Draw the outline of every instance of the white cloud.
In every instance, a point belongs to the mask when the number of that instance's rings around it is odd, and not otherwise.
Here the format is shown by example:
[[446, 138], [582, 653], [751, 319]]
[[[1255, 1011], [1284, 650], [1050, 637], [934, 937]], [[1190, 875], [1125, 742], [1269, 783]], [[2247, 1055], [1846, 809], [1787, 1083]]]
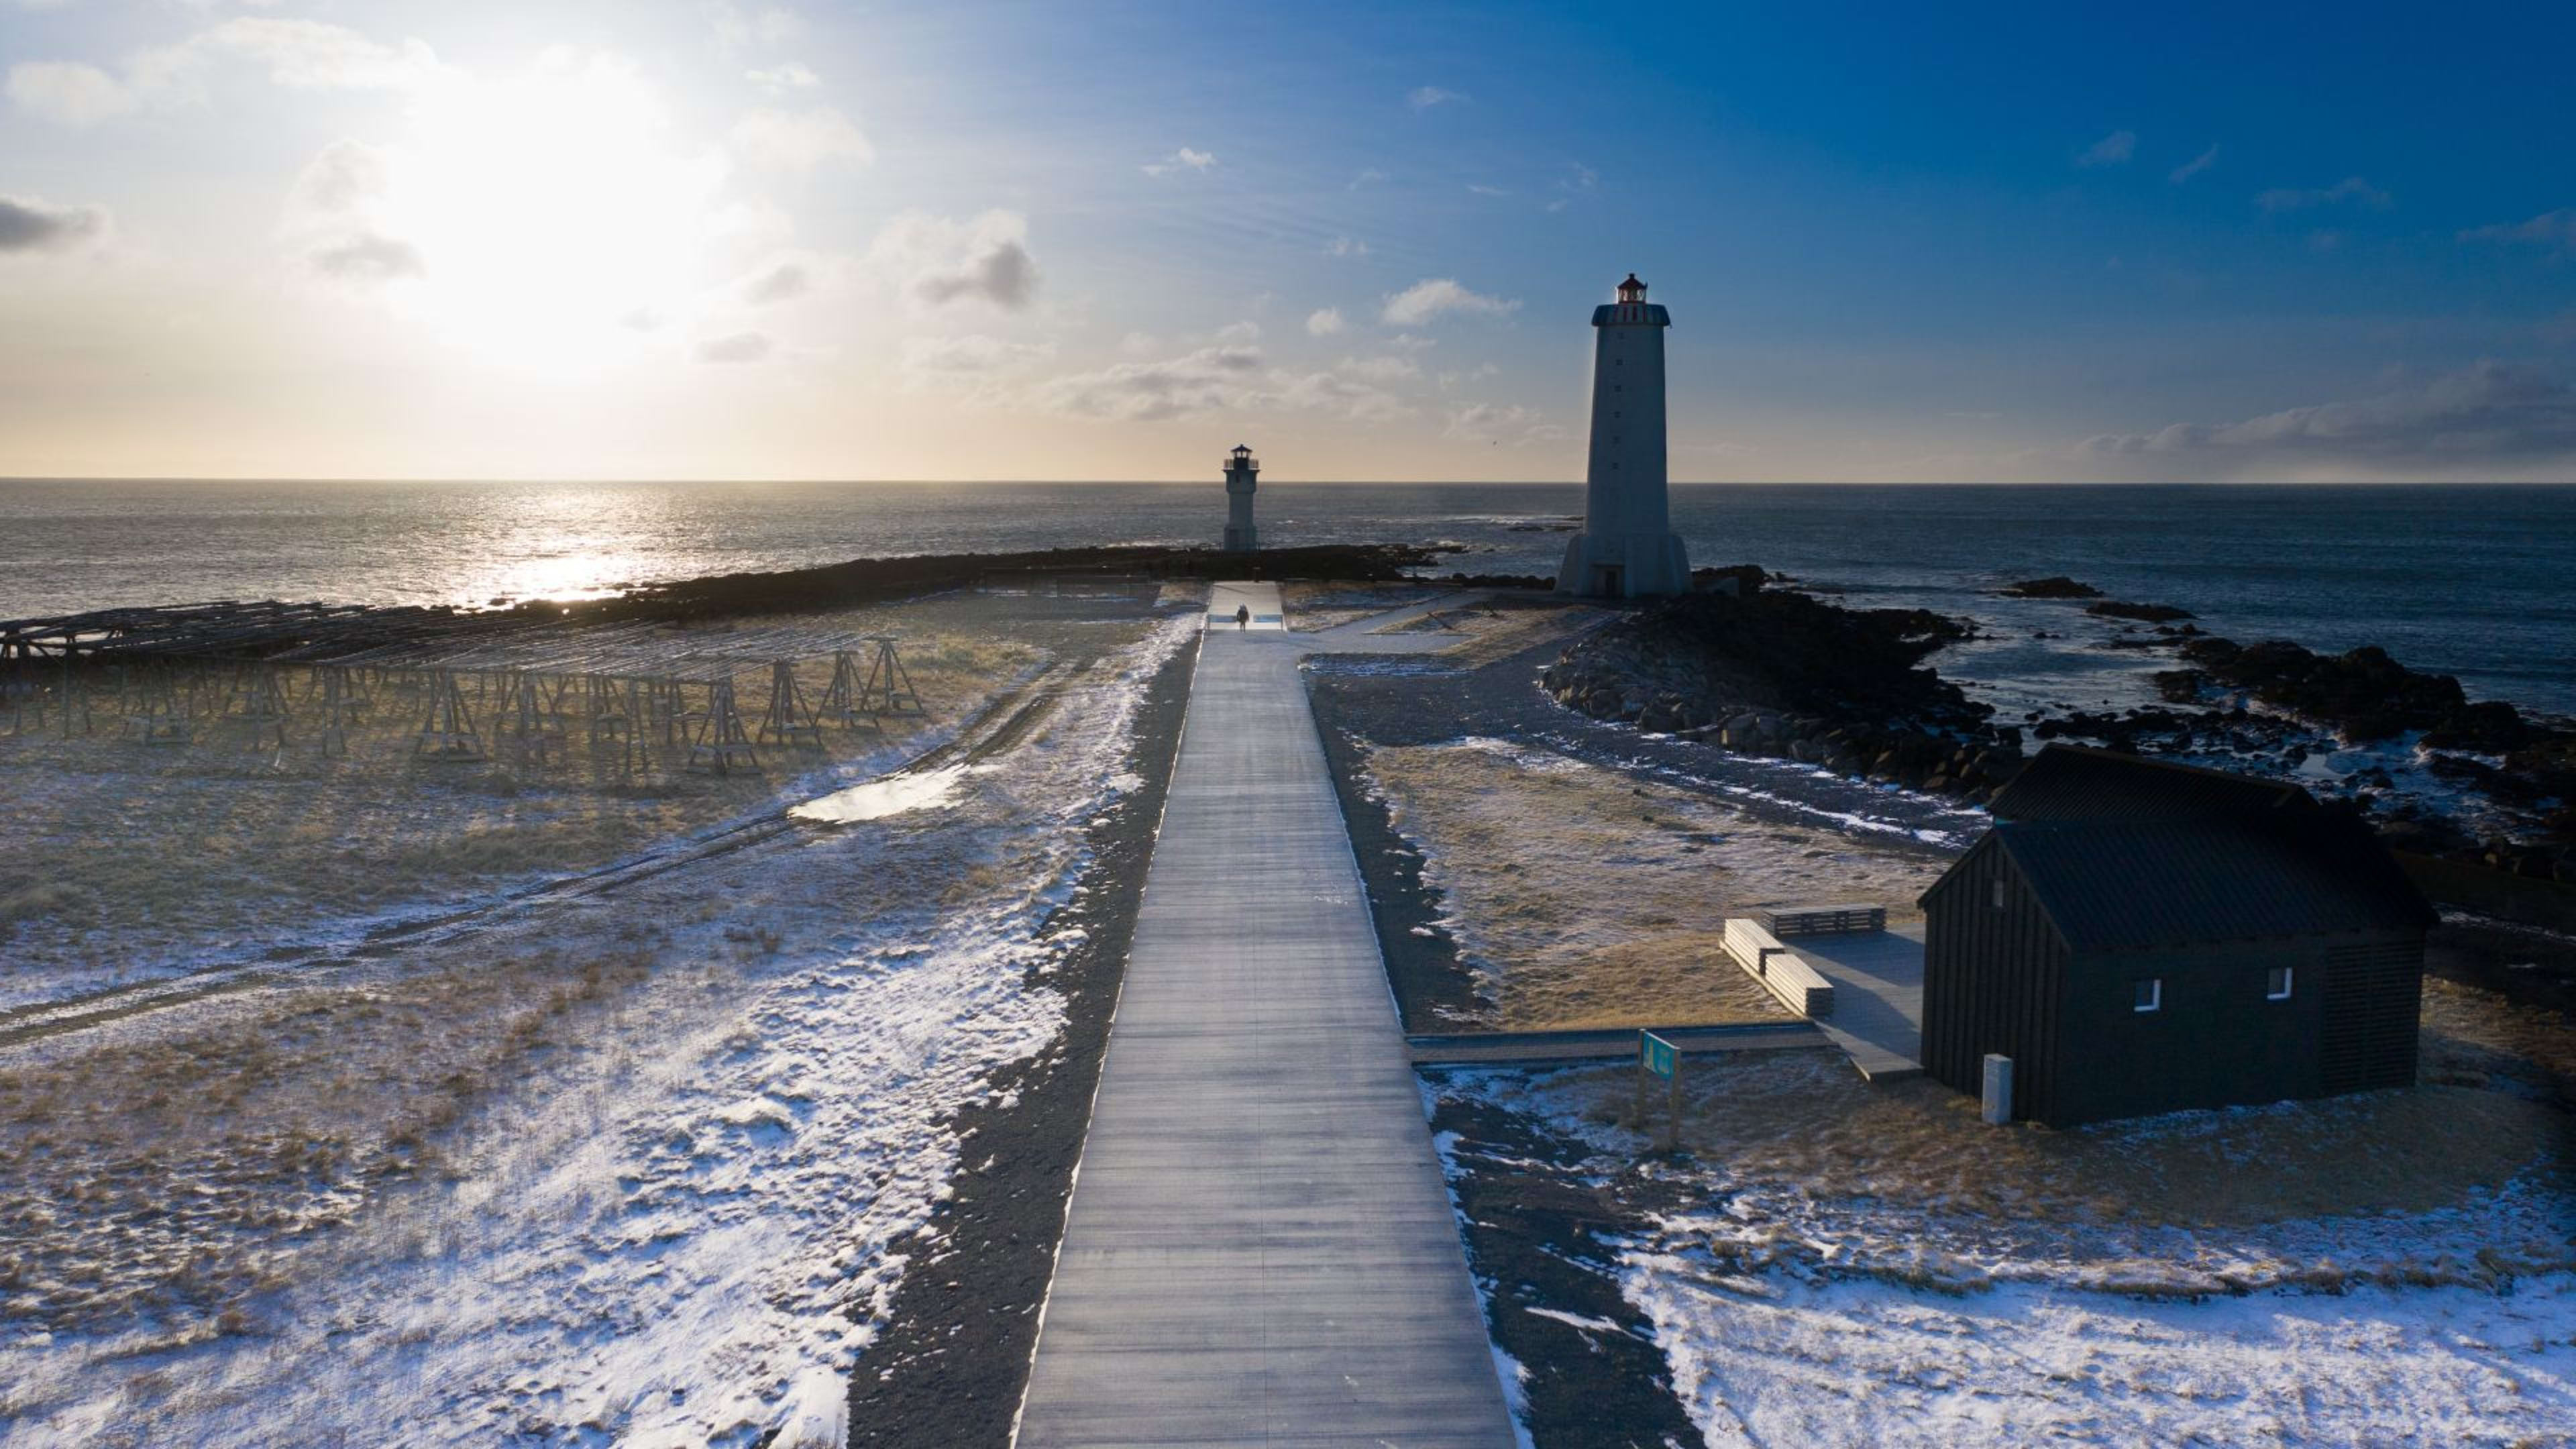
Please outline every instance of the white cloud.
[[820, 79], [814, 71], [801, 63], [789, 61], [767, 69], [756, 69], [745, 72], [745, 79], [762, 90], [776, 95], [791, 90], [812, 88], [820, 84]]
[[1425, 85], [1412, 90], [1406, 97], [1408, 105], [1417, 111], [1427, 110], [1443, 104], [1469, 100], [1464, 94], [1434, 86]]
[[349, 137], [331, 142], [304, 167], [289, 188], [281, 224], [282, 235], [312, 273], [333, 282], [360, 288], [428, 276], [428, 262], [418, 246], [395, 231], [384, 211], [393, 185], [393, 157], [383, 150]]
[[1261, 338], [1263, 329], [1256, 321], [1243, 320], [1220, 327], [1213, 335], [1213, 340], [1222, 343], [1247, 343], [1256, 342]]
[[2463, 241], [2485, 241], [2544, 245], [2563, 252], [2576, 252], [2576, 208], [2565, 208], [2541, 214], [2521, 223], [2492, 225], [2460, 231], [2457, 236]]
[[2134, 156], [2137, 138], [2134, 132], [2124, 129], [2115, 131], [2096, 142], [2076, 157], [2075, 164], [2080, 167], [2094, 167], [2123, 164]]
[[2394, 203], [2390, 194], [2372, 185], [2359, 176], [2351, 176], [2329, 187], [2312, 189], [2274, 188], [2260, 193], [2255, 199], [2257, 207], [2268, 213], [2279, 213], [2315, 206], [2349, 202], [2374, 210], [2386, 210]]
[[1382, 310], [1382, 320], [1389, 325], [1407, 327], [1424, 325], [1444, 313], [1453, 312], [1480, 315], [1506, 315], [1520, 308], [1520, 301], [1475, 293], [1459, 284], [1454, 278], [1426, 279], [1387, 299]]
[[444, 72], [431, 48], [414, 38], [386, 46], [344, 26], [297, 18], [239, 17], [225, 21], [177, 47], [136, 57], [130, 78], [144, 90], [179, 84], [207, 55], [226, 54], [264, 66], [272, 83], [295, 89], [406, 89], [426, 83]]
[[1410, 358], [1381, 356], [1369, 358], [1344, 358], [1337, 365], [1338, 370], [1348, 375], [1379, 383], [1389, 383], [1420, 378], [1420, 366]]
[[1401, 350], [1418, 351], [1437, 347], [1437, 340], [1410, 334], [1399, 334], [1389, 339], [1387, 346]]
[[2576, 460], [2576, 390], [2534, 369], [2484, 360], [2467, 369], [2369, 398], [2293, 408], [2230, 424], [2175, 423], [2150, 434], [2101, 434], [2079, 445], [2080, 454], [2097, 459], [2145, 458], [2201, 476], [2306, 476], [2355, 472], [2473, 474], [2484, 468]]
[[1039, 274], [1027, 246], [1028, 225], [1023, 214], [993, 209], [963, 222], [914, 211], [899, 214], [880, 231], [870, 251], [870, 262], [917, 305], [935, 308], [961, 301], [979, 302], [1009, 311], [1027, 307], [1035, 294]]
[[426, 262], [418, 248], [406, 240], [363, 230], [318, 245], [306, 258], [313, 270], [326, 278], [358, 284], [375, 284], [427, 276]]
[[1144, 165], [1141, 169], [1148, 175], [1159, 177], [1187, 172], [1204, 174], [1215, 166], [1217, 158], [1211, 153], [1183, 146], [1161, 161]]
[[749, 305], [760, 306], [772, 305], [808, 295], [817, 287], [814, 271], [808, 264], [797, 260], [786, 260], [765, 268], [742, 283], [739, 289], [742, 300]]
[[1344, 330], [1346, 324], [1342, 312], [1336, 307], [1326, 307], [1315, 311], [1308, 316], [1305, 326], [1309, 334], [1318, 337], [1338, 334]]
[[1520, 447], [1560, 440], [1566, 435], [1561, 426], [1544, 422], [1544, 414], [1518, 405], [1498, 406], [1478, 403], [1450, 412], [1442, 436], [1454, 439]]
[[2169, 183], [2182, 184], [2212, 167], [2219, 154], [2220, 146], [2213, 144], [2192, 160], [2172, 170], [2169, 174]]
[[354, 139], [344, 138], [330, 143], [299, 174], [289, 191], [289, 219], [339, 217], [361, 211], [390, 191], [392, 160], [384, 150]]
[[794, 38], [802, 32], [803, 22], [794, 12], [778, 6], [745, 6], [726, 0], [705, 0], [701, 10], [721, 46], [728, 50], [738, 50], [755, 45], [774, 45]]
[[1040, 406], [1069, 415], [1130, 422], [1163, 421], [1211, 411], [1242, 409], [1254, 394], [1262, 361], [1259, 350], [1250, 346], [1222, 345], [1198, 349], [1182, 357], [1158, 361], [1126, 363], [1052, 379], [1036, 391]]
[[1366, 243], [1345, 235], [1337, 235], [1323, 245], [1322, 252], [1326, 255], [1336, 257], [1369, 256], [1370, 249]]
[[1553, 188], [1562, 194], [1546, 203], [1545, 210], [1551, 213], [1564, 212], [1574, 200], [1597, 190], [1599, 182], [1599, 172], [1578, 163], [1568, 163], [1568, 174], [1557, 179]]
[[0, 256], [71, 251], [106, 239], [112, 224], [108, 212], [100, 206], [60, 206], [36, 198], [0, 195]]
[[1466, 188], [1470, 193], [1490, 197], [1506, 197], [1512, 194], [1509, 190], [1485, 184], [1469, 183]]
[[128, 86], [99, 68], [78, 62], [28, 62], [10, 67], [6, 89], [12, 101], [27, 112], [57, 124], [76, 127], [91, 125], [134, 109], [140, 100]]
[[1052, 357], [1056, 350], [1052, 344], [1015, 342], [978, 334], [950, 337], [914, 337], [904, 342], [903, 370], [914, 375], [951, 376], [987, 374], [1028, 366]]
[[1387, 421], [1413, 415], [1416, 410], [1399, 396], [1363, 378], [1325, 372], [1302, 374], [1273, 373], [1267, 392], [1254, 399], [1255, 404], [1297, 411], [1322, 412], [1353, 421]]
[[229, 57], [262, 66], [271, 82], [291, 89], [416, 89], [447, 73], [428, 46], [412, 38], [387, 46], [345, 27], [308, 19], [236, 16], [175, 44], [137, 54], [126, 63], [121, 77], [84, 62], [30, 61], [12, 66], [7, 85], [12, 100], [30, 112], [65, 125], [88, 125], [155, 103], [172, 103], [198, 95], [198, 75], [212, 62]]
[[1356, 190], [1362, 186], [1377, 183], [1383, 183], [1389, 179], [1388, 172], [1375, 168], [1365, 168], [1356, 174], [1350, 183], [1348, 189]]
[[863, 165], [872, 163], [876, 156], [870, 142], [846, 116], [831, 107], [818, 107], [798, 114], [765, 108], [746, 113], [732, 128], [727, 141], [735, 155], [752, 164], [785, 170], [807, 170], [828, 161], [844, 160]]
[[700, 341], [694, 350], [697, 360], [704, 363], [727, 364], [759, 362], [771, 355], [774, 346], [770, 338], [758, 332], [747, 331]]

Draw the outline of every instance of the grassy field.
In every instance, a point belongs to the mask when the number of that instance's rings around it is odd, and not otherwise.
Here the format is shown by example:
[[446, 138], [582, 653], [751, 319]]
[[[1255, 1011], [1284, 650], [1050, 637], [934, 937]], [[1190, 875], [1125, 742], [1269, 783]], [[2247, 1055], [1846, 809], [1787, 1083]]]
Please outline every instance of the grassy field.
[[1914, 896], [1937, 875], [1937, 864], [1914, 855], [1872, 850], [1828, 830], [1757, 821], [1696, 791], [1637, 783], [1624, 774], [1548, 751], [1486, 739], [1376, 749], [1368, 756], [1370, 782], [1388, 801], [1397, 829], [1427, 855], [1426, 879], [1437, 886], [1468, 963], [1483, 976], [1498, 1028], [1527, 1029], [1783, 1019], [1778, 1004], [1720, 952], [1723, 919], [1754, 906], [1826, 899], [1883, 901], [1895, 920], [1909, 916]]

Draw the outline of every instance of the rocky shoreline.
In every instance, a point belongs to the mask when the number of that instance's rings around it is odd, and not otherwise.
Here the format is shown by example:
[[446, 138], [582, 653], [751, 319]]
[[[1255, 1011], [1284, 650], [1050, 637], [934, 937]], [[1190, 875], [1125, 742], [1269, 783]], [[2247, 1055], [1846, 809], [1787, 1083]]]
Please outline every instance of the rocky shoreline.
[[[2064, 576], [2024, 581], [1998, 591], [2003, 598], [2061, 600], [2092, 616], [2131, 624], [2103, 647], [2170, 653], [2175, 666], [2152, 675], [2165, 704], [2122, 711], [2037, 710], [2005, 723], [1924, 662], [1949, 645], [1977, 637], [1974, 624], [1921, 610], [1850, 609], [1777, 587], [1752, 569], [1729, 571], [1737, 592], [1693, 594], [1639, 610], [1575, 643], [1541, 674], [1542, 687], [1561, 704], [1591, 717], [1821, 767], [1840, 774], [1981, 805], [2019, 770], [2025, 743], [2060, 739], [2127, 751], [2237, 763], [2297, 777], [2324, 795], [2345, 797], [2371, 817], [2391, 846], [2531, 880], [2576, 885], [2576, 723], [2533, 715], [2502, 701], [2469, 701], [2455, 677], [2411, 670], [2375, 647], [2324, 656], [2283, 640], [2243, 644], [2201, 632], [2180, 608], [2107, 599], [2097, 589]], [[2396, 785], [2392, 768], [2431, 781], [2475, 807], [2480, 828]], [[2310, 763], [2333, 751], [2377, 750], [2367, 766], [2337, 774]]]
[[1786, 759], [1981, 804], [2019, 771], [2021, 731], [1991, 723], [1989, 712], [1921, 662], [1943, 647], [1971, 635], [1970, 625], [1924, 610], [1850, 610], [1800, 593], [1740, 584], [1736, 592], [1692, 593], [1637, 612], [1580, 640], [1542, 673], [1541, 684], [1558, 702], [1598, 719], [1631, 723], [1644, 731], [1704, 739], [1738, 752]]

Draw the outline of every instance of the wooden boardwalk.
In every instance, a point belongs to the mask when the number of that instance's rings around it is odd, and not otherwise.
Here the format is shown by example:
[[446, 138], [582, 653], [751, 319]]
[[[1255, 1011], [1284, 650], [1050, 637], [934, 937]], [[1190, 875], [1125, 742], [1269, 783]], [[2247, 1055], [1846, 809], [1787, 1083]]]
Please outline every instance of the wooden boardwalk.
[[1017, 1430], [1018, 1445], [1272, 1444], [1508, 1448], [1514, 1438], [1452, 1207], [1439, 1172], [1363, 892], [1296, 663], [1312, 636], [1232, 628], [1230, 601], [1204, 637], [1188, 715]]

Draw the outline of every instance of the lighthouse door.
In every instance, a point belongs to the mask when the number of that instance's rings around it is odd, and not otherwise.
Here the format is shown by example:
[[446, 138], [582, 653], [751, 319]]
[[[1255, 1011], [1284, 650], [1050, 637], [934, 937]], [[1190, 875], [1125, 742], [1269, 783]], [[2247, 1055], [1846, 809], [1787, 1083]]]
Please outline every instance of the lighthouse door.
[[1597, 597], [1618, 598], [1624, 597], [1623, 567], [1619, 565], [1603, 564], [1594, 566], [1594, 586], [1591, 592]]

